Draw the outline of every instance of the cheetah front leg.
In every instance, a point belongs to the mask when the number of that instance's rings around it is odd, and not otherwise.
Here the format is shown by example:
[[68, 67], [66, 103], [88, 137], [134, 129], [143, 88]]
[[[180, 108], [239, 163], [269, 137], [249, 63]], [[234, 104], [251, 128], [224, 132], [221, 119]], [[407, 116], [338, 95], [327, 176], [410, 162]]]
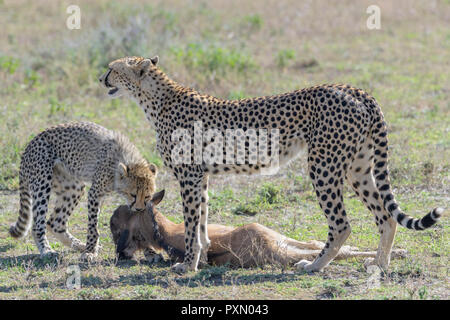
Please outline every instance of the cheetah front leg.
[[208, 212], [208, 202], [209, 198], [208, 193], [208, 182], [209, 176], [205, 175], [202, 182], [201, 195], [201, 206], [200, 229], [200, 239], [202, 247], [200, 261], [203, 263], [207, 263], [207, 253], [210, 246], [210, 240], [208, 236], [207, 226]]
[[[322, 271], [337, 255], [343, 244], [350, 234], [351, 230], [344, 207], [342, 191], [343, 187], [343, 180], [341, 170], [337, 171], [335, 167], [331, 165], [319, 169], [314, 168], [316, 164], [310, 156], [309, 165], [310, 175], [313, 181], [313, 185], [321, 208], [324, 212], [328, 222], [329, 227], [328, 240], [321, 252], [313, 262], [302, 260], [295, 264], [298, 270], [310, 271]], [[330, 174], [334, 172], [333, 176]]]
[[[200, 211], [201, 199], [201, 190], [203, 177], [190, 170], [189, 174], [192, 178], [188, 180], [184, 179], [180, 181], [181, 193], [183, 204], [183, 208], [185, 228], [185, 254], [183, 262], [175, 264], [172, 269], [178, 273], [184, 273], [188, 271], [197, 271], [198, 264], [202, 247], [200, 237], [200, 224], [199, 224], [201, 215]], [[205, 228], [207, 227], [205, 222]]]

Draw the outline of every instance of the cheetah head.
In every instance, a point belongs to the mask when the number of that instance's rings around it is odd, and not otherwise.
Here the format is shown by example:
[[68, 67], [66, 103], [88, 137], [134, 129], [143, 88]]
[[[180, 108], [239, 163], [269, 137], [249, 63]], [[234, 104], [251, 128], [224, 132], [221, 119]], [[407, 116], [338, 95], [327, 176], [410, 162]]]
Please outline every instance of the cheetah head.
[[165, 191], [163, 190], [153, 195], [147, 206], [147, 212], [137, 213], [131, 211], [129, 207], [125, 205], [118, 207], [114, 212], [110, 219], [110, 228], [119, 259], [131, 259], [133, 256], [136, 250], [147, 248], [149, 244], [157, 249], [158, 245], [155, 241], [155, 226], [151, 217], [155, 214], [154, 207], [163, 199]]
[[155, 165], [146, 163], [130, 165], [126, 166], [124, 163], [119, 163], [116, 177], [115, 190], [126, 199], [127, 203], [132, 211], [144, 211], [149, 201], [150, 201], [155, 190], [155, 179], [157, 175], [157, 169]]
[[136, 89], [141, 86], [141, 82], [152, 72], [157, 72], [158, 68], [156, 66], [159, 60], [158, 55], [150, 59], [146, 59], [141, 57], [125, 57], [114, 61], [109, 64], [108, 69], [99, 79], [100, 83], [104, 86], [109, 89], [108, 94], [110, 98], [116, 98], [125, 95], [131, 96]]

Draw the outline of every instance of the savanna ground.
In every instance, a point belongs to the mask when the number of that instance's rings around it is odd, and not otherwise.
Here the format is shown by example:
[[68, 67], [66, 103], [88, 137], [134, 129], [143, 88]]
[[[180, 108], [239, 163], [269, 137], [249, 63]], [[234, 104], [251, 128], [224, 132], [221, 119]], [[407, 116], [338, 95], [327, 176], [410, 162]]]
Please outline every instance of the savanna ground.
[[[399, 227], [394, 246], [408, 250], [408, 258], [392, 261], [389, 271], [373, 278], [364, 269], [360, 260], [334, 262], [322, 273], [312, 274], [298, 273], [292, 268], [267, 267], [247, 270], [224, 267], [208, 267], [195, 274], [178, 275], [170, 272], [170, 263], [166, 262], [151, 266], [142, 261], [116, 263], [108, 225], [111, 211], [123, 201], [115, 196], [108, 197], [99, 220], [101, 250], [98, 262], [89, 267], [79, 262], [79, 253], [72, 252], [50, 237], [51, 246], [62, 254], [57, 260], [41, 260], [30, 234], [25, 240], [16, 241], [7, 235], [8, 226], [16, 220], [18, 212], [18, 175], [21, 153], [29, 140], [47, 126], [73, 120], [88, 120], [125, 133], [139, 148], [148, 160], [159, 165], [158, 189], [167, 189], [166, 197], [159, 209], [175, 222], [182, 222], [181, 200], [176, 180], [163, 168], [155, 147], [155, 135], [138, 106], [127, 99], [108, 100], [97, 79], [111, 60], [127, 55], [151, 56], [159, 54], [161, 66], [174, 80], [203, 92], [230, 99], [274, 94], [323, 83], [347, 83], [366, 90], [376, 98], [382, 107], [389, 126], [391, 179], [397, 200], [408, 214], [419, 218], [435, 206], [447, 207], [449, 202], [450, 116], [450, 1], [183, 1], [165, 0], [160, 2], [120, 1], [0, 1], [0, 299], [382, 299], [448, 299], [450, 292], [448, 279], [449, 225], [447, 217], [427, 231], [415, 232]], [[231, 176], [210, 178], [210, 222], [236, 226], [252, 222], [258, 222], [298, 240], [326, 240], [327, 226], [306, 173], [306, 159], [300, 158], [274, 176], [266, 177]], [[363, 249], [376, 249], [379, 239], [373, 217], [348, 188], [345, 201], [353, 231], [346, 243]], [[87, 222], [85, 198], [71, 218], [69, 228], [79, 239], [85, 239]], [[81, 30], [66, 29], [68, 4], [78, 4], [81, 9]], [[366, 8], [373, 3], [381, 8], [381, 30], [368, 30]], [[66, 289], [69, 265], [79, 265], [81, 269], [81, 289]], [[380, 279], [379, 285], [371, 285], [374, 279]]]

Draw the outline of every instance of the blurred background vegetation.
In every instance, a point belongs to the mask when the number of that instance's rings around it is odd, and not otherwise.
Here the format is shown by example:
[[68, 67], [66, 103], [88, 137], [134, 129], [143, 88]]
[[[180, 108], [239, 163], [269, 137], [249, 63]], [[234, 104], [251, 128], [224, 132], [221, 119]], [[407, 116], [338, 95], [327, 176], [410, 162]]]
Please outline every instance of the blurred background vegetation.
[[[32, 135], [52, 124], [72, 120], [90, 120], [124, 132], [140, 145], [150, 160], [161, 164], [154, 149], [154, 139], [139, 109], [129, 100], [107, 100], [97, 80], [110, 61], [128, 55], [147, 56], [160, 55], [161, 66], [174, 80], [209, 94], [231, 99], [279, 93], [321, 83], [348, 83], [366, 90], [378, 99], [389, 121], [394, 153], [394, 178], [424, 181], [428, 172], [448, 172], [448, 137], [450, 36], [449, 29], [449, 2], [379, 1], [381, 16], [381, 30], [368, 30], [366, 26], [368, 1], [173, 1], [0, 1], [1, 36], [0, 41], [1, 116], [0, 141], [0, 189], [15, 189], [20, 152]], [[78, 4], [81, 10], [81, 30], [69, 30], [66, 26], [66, 8], [71, 4]], [[396, 168], [396, 158], [402, 167]], [[426, 147], [434, 148], [424, 153]]]
[[[125, 56], [160, 57], [160, 67], [173, 79], [200, 92], [231, 99], [275, 94], [324, 83], [347, 83], [365, 90], [374, 96], [380, 104], [388, 123], [390, 143], [390, 169], [394, 189], [403, 209], [413, 215], [420, 215], [433, 206], [449, 206], [450, 138], [450, 0], [417, 1], [283, 0], [245, 1], [228, 0], [190, 1], [175, 0], [153, 1], [106, 1], [0, 0], [0, 193], [0, 222], [6, 224], [16, 219], [18, 204], [17, 193], [20, 156], [29, 139], [48, 126], [68, 121], [89, 120], [126, 134], [139, 148], [147, 159], [161, 166], [158, 186], [169, 190], [162, 209], [173, 221], [182, 221], [178, 187], [172, 176], [163, 168], [155, 147], [155, 135], [139, 107], [127, 99], [109, 100], [97, 80], [112, 60]], [[211, 221], [234, 225], [257, 221], [294, 238], [326, 240], [327, 228], [306, 173], [305, 159], [300, 158], [273, 177], [217, 177], [211, 179]], [[444, 227], [418, 234], [400, 229], [396, 244], [415, 253], [415, 259], [397, 264], [398, 271], [410, 275], [426, 269], [440, 284], [448, 273], [448, 252], [448, 223], [443, 222]], [[348, 189], [346, 204], [352, 218], [353, 233], [348, 242], [374, 249], [378, 241], [378, 233], [369, 213]], [[66, 26], [67, 6], [77, 4], [81, 10], [81, 30], [69, 30]], [[381, 10], [381, 30], [369, 30], [366, 25], [368, 5], [377, 4]], [[2, 254], [17, 254], [25, 250], [10, 240], [4, 242]], [[85, 230], [84, 214], [79, 215], [74, 231], [84, 238]], [[448, 280], [446, 292], [439, 285], [433, 294], [448, 297]], [[103, 235], [108, 238], [107, 213], [101, 225]], [[400, 283], [393, 291], [407, 295]], [[278, 293], [298, 291], [282, 286]], [[111, 248], [110, 241], [102, 242]]]

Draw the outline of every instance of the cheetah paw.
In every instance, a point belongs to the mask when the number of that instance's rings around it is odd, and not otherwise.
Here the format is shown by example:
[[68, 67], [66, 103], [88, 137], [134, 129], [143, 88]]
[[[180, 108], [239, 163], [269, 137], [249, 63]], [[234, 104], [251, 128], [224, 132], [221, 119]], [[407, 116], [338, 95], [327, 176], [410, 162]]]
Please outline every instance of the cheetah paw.
[[302, 260], [298, 262], [294, 265], [296, 267], [297, 271], [304, 271], [309, 272], [313, 271], [312, 267], [311, 267], [313, 263], [307, 260]]
[[172, 266], [171, 270], [179, 274], [183, 274], [187, 272], [192, 270], [197, 271], [196, 268], [193, 268], [189, 266], [184, 263], [176, 263], [176, 264]]
[[204, 266], [208, 265], [208, 259], [207, 250], [202, 250], [200, 255], [199, 262], [200, 265]]
[[367, 272], [371, 266], [378, 266], [375, 260], [375, 258], [371, 258], [373, 257], [369, 258], [366, 258], [363, 263], [364, 268], [365, 268]]
[[73, 242], [71, 246], [71, 248], [72, 248], [77, 251], [82, 252], [86, 250], [86, 245], [81, 242]]

